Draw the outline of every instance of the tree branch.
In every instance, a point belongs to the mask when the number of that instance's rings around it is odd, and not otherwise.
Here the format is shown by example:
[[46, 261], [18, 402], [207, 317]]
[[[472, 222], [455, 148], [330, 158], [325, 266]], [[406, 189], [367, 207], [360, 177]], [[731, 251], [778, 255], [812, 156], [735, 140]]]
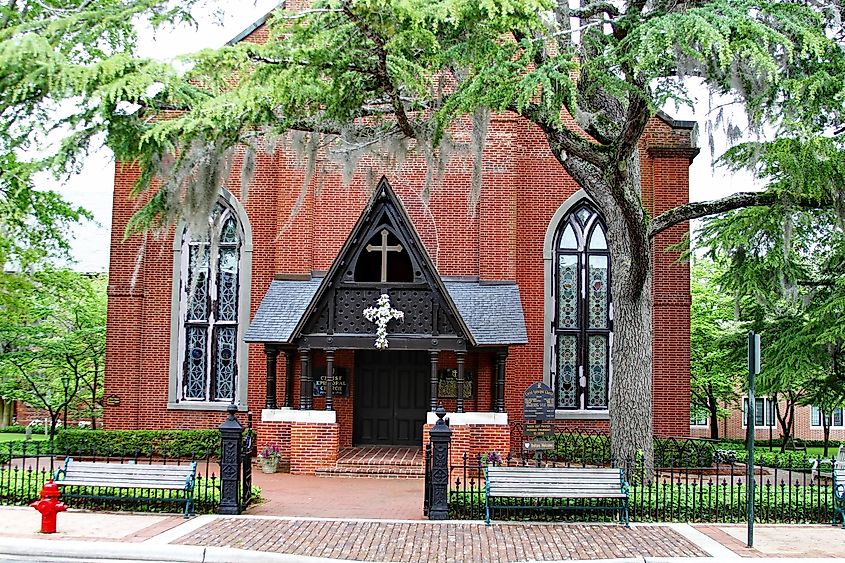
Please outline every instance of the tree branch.
[[600, 14], [606, 14], [611, 17], [618, 17], [620, 13], [618, 8], [612, 4], [607, 2], [595, 2], [582, 8], [569, 10], [569, 16], [584, 19], [588, 19]]
[[[781, 195], [774, 192], [740, 192], [720, 199], [686, 204], [667, 211], [659, 215], [652, 220], [649, 236], [652, 237], [673, 226], [686, 221], [748, 207], [777, 205], [783, 201]], [[818, 209], [828, 207], [833, 204], [832, 199], [806, 198], [790, 199], [788, 203], [797, 207], [805, 209]]]
[[540, 127], [546, 134], [552, 146], [553, 150], [562, 152], [557, 158], [565, 160], [567, 154], [573, 155], [598, 168], [605, 168], [608, 164], [608, 159], [602, 152], [600, 146], [579, 135], [564, 125], [557, 124], [546, 118], [539, 106], [535, 104], [530, 104], [521, 110], [511, 104], [507, 109], [530, 120]]
[[374, 74], [379, 83], [391, 100], [399, 128], [408, 138], [415, 138], [416, 134], [407, 115], [398, 90], [391, 79], [387, 67], [387, 55], [384, 39], [375, 32], [360, 18], [353, 12], [349, 1], [344, 1], [343, 6], [343, 11], [358, 28], [364, 36], [375, 45], [378, 64]]

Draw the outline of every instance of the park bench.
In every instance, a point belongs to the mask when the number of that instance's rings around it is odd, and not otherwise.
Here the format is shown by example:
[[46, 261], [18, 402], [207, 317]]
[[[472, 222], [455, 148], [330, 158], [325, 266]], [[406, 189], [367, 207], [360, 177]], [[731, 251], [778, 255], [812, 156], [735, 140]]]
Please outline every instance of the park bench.
[[[101, 463], [76, 461], [71, 458], [66, 458], [64, 466], [55, 471], [54, 482], [63, 489], [63, 496], [69, 498], [118, 499], [128, 498], [134, 500], [174, 502], [185, 503], [184, 512], [185, 519], [192, 513], [193, 505], [193, 493], [196, 469], [196, 461], [186, 465], [166, 465], [127, 463]], [[174, 497], [172, 493], [167, 497], [162, 496], [164, 491], [175, 491], [183, 493]], [[134, 490], [134, 494], [117, 494], [126, 490]]]
[[[488, 466], [485, 471], [486, 509], [486, 524], [490, 525], [490, 511], [494, 508], [553, 509], [599, 509], [620, 511], [620, 521], [629, 527], [628, 510], [628, 495], [629, 487], [622, 470], [614, 468], [575, 468], [501, 467]], [[606, 506], [558, 506], [554, 507], [533, 505], [496, 504], [494, 500], [503, 498], [596, 499], [618, 499], [618, 504]]]

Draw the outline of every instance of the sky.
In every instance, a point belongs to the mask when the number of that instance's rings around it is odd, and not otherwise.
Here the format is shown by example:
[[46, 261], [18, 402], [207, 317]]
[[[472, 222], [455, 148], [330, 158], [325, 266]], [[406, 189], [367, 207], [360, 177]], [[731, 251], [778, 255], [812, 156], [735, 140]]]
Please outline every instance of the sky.
[[[92, 212], [96, 220], [77, 225], [71, 230], [73, 268], [84, 272], [104, 272], [108, 270], [114, 169], [114, 162], [108, 151], [104, 150], [89, 157], [80, 173], [60, 182], [44, 179], [41, 188], [53, 189], [64, 196], [67, 200]], [[139, 55], [165, 59], [204, 48], [221, 46], [277, 5], [279, 0], [257, 0], [253, 2], [238, 2], [236, 11], [229, 10], [222, 23], [215, 21], [201, 21], [196, 28], [183, 27], [173, 30], [161, 30], [155, 34], [148, 30], [140, 30]], [[671, 116], [680, 120], [691, 120], [699, 123], [699, 144], [701, 152], [690, 168], [690, 201], [698, 201], [718, 198], [740, 191], [754, 189], [754, 182], [749, 173], [731, 174], [712, 167], [711, 151], [704, 126], [710, 104], [704, 89], [692, 87], [698, 100], [695, 108], [671, 106], [663, 109]], [[726, 148], [725, 141], [717, 136], [715, 154], [719, 154]]]

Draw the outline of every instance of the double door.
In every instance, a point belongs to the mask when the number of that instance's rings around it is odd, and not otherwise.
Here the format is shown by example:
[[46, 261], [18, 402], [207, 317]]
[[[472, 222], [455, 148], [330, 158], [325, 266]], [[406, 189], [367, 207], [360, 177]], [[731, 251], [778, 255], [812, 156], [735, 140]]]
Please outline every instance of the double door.
[[406, 445], [421, 446], [423, 426], [425, 422], [429, 401], [428, 375], [430, 366], [427, 353], [418, 351], [381, 351], [357, 350], [356, 354], [353, 440], [356, 445]]

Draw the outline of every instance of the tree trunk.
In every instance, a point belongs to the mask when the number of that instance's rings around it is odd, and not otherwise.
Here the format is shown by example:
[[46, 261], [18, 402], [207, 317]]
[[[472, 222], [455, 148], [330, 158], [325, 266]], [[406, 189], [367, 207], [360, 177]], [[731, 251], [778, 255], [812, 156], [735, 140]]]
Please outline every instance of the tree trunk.
[[[611, 265], [613, 312], [613, 331], [611, 353], [612, 377], [609, 400], [609, 408], [612, 454], [619, 464], [636, 459], [640, 454], [647, 472], [653, 470], [652, 349], [652, 316], [651, 271], [647, 273], [644, 287], [638, 287], [632, 280], [631, 270], [637, 260], [627, 247], [626, 238], [609, 234], [609, 245], [611, 252]], [[609, 220], [608, 233], [624, 233], [621, 219], [615, 221]]]
[[716, 399], [712, 397], [709, 398], [710, 422], [710, 438], [714, 440], [719, 440], [718, 419], [718, 405]]
[[13, 412], [14, 402], [13, 400], [0, 397], [0, 429], [11, 425]]
[[[823, 428], [823, 456], [826, 457], [828, 456], [830, 433], [830, 426], [831, 420], [825, 417], [825, 413], [821, 413], [821, 416]], [[832, 419], [832, 413], [831, 416]]]
[[606, 223], [611, 263], [612, 334], [609, 403], [611, 454], [615, 462], [621, 465], [641, 457], [648, 476], [654, 468], [652, 390], [652, 279], [651, 242], [648, 235], [649, 223], [640, 195], [642, 190], [638, 152], [623, 162], [613, 162], [605, 168], [601, 168], [576, 155], [567, 153], [553, 133], [549, 137], [552, 150], [563, 167], [590, 196], [597, 206]]

